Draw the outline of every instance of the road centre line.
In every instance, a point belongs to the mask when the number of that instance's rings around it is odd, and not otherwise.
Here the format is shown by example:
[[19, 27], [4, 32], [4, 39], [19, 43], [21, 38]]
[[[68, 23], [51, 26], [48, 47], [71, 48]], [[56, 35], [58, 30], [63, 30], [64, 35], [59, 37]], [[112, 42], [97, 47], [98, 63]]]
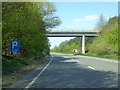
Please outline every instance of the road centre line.
[[96, 69], [90, 66], [87, 67], [93, 70], [94, 70]]
[[25, 87], [26, 89], [25, 90], [31, 87], [32, 84], [36, 81], [38, 77], [42, 75], [42, 74], [48, 66], [49, 66], [53, 59], [53, 55], [52, 58], [48, 63], [37, 76]]

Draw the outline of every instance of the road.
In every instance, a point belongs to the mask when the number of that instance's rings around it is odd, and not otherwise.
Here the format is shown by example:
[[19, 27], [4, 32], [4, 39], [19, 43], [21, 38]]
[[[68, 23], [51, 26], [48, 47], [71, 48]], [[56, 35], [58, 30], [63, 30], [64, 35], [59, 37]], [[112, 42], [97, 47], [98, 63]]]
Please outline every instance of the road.
[[90, 57], [84, 56], [75, 56], [71, 54], [64, 54], [52, 53], [52, 59], [44, 64], [37, 68], [33, 71], [24, 76], [18, 81], [16, 82], [8, 88], [117, 88], [118, 86], [118, 62], [116, 61], [104, 59]]

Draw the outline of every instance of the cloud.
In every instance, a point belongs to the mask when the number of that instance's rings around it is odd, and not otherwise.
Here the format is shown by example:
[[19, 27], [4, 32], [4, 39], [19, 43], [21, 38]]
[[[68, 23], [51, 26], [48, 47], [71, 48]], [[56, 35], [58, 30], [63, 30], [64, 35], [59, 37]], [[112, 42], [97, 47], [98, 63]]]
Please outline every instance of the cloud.
[[87, 16], [83, 17], [85, 18], [78, 18], [73, 20], [73, 21], [79, 23], [77, 22], [89, 21], [97, 20], [99, 17], [99, 15], [89, 15]]

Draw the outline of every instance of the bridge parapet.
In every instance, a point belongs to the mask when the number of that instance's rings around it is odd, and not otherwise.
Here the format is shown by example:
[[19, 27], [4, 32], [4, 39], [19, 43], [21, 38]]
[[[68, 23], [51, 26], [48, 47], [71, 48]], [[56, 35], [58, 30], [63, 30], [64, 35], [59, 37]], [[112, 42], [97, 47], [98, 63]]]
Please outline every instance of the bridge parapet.
[[48, 34], [96, 34], [100, 32], [97, 30], [50, 30], [52, 31], [47, 31]]

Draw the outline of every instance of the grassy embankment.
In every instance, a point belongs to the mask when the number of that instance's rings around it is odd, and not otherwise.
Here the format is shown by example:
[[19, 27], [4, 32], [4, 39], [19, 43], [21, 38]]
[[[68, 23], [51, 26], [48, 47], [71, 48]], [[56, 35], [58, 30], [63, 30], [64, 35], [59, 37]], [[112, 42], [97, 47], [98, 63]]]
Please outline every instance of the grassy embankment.
[[[35, 69], [35, 68], [39, 66], [48, 60], [50, 60], [50, 57], [45, 57], [43, 58], [42, 58], [30, 60], [28, 58], [24, 58], [24, 60], [12, 60], [14, 59], [7, 60], [3, 60], [2, 65], [3, 63], [3, 69], [2, 72], [3, 70], [2, 74], [3, 72], [2, 81], [2, 86], [5, 87], [10, 85], [26, 74], [31, 71]], [[4, 57], [3, 59], [5, 59]]]
[[[99, 55], [92, 53], [87, 53], [83, 54], [76, 54], [76, 55], [89, 56], [93, 57], [104, 58], [109, 59], [118, 60], [118, 56], [108, 55]], [[69, 52], [53, 52], [55, 53], [68, 54], [73, 54], [75, 53]]]
[[89, 56], [101, 58], [104, 58], [109, 59], [118, 60], [118, 56], [108, 55], [99, 55], [91, 53], [85, 53], [87, 54], [82, 54], [80, 55]]
[[[119, 53], [118, 46], [118, 39], [119, 41], [118, 36], [118, 17], [112, 17], [114, 18], [110, 18], [99, 30], [100, 31], [99, 33], [99, 37], [96, 37], [92, 38], [88, 37], [85, 38], [86, 44], [85, 51], [86, 49], [86, 54], [82, 54], [86, 56], [91, 56], [103, 58], [108, 58], [118, 60]], [[76, 37], [78, 38], [74, 38], [68, 41], [65, 41], [61, 43], [60, 44], [57, 48], [57, 46], [55, 47], [51, 50], [52, 52], [67, 53], [72, 53], [72, 50], [77, 49], [79, 51], [81, 51], [81, 42], [82, 42], [80, 38]]]

